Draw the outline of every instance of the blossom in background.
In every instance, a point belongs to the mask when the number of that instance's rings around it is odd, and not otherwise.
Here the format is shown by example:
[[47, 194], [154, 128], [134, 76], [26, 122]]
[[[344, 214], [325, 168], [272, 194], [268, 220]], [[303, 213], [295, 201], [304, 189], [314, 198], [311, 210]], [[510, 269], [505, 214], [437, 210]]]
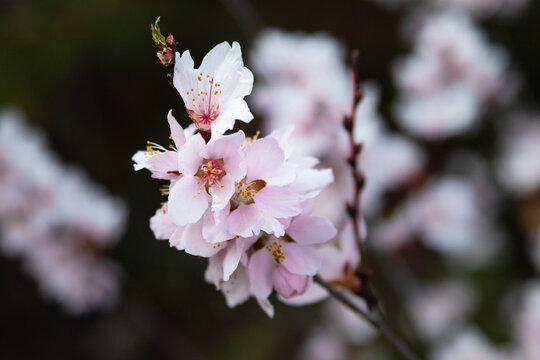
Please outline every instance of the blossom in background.
[[420, 190], [412, 194], [390, 219], [380, 223], [374, 229], [373, 233], [375, 245], [381, 248], [389, 247], [394, 248], [418, 236], [426, 246], [465, 264], [476, 265], [484, 263], [495, 255], [500, 247], [501, 233], [495, 228], [491, 218], [490, 205], [479, 195], [480, 191], [470, 181], [465, 178], [454, 176], [448, 176], [438, 179], [434, 179]]
[[457, 330], [464, 326], [466, 318], [471, 313], [474, 308], [475, 302], [475, 291], [473, 285], [466, 282], [454, 281], [449, 280], [441, 282], [416, 292], [414, 292], [407, 305], [410, 316], [419, 334], [424, 338], [433, 341], [441, 338], [453, 330]]
[[537, 282], [531, 282], [525, 286], [523, 293], [523, 297], [516, 324], [516, 333], [517, 341], [520, 346], [521, 358], [528, 360], [533, 360], [537, 359], [540, 352], [540, 343], [538, 340], [540, 337], [540, 284]]
[[536, 115], [523, 113], [512, 116], [502, 125], [500, 154], [497, 165], [497, 173], [499, 180], [504, 187], [513, 194], [517, 196], [524, 196], [529, 195], [540, 188], [540, 163], [537, 156], [540, 152], [540, 117]]
[[181, 55], [177, 51], [174, 72], [173, 83], [178, 93], [183, 99], [187, 112], [199, 130], [207, 132], [211, 131], [213, 137], [218, 136], [233, 128], [235, 120], [250, 122], [253, 118], [247, 104], [243, 98], [251, 93], [253, 82], [253, 75], [250, 70], [244, 67], [239, 44], [234, 41], [231, 46], [226, 41], [215, 46], [204, 58], [199, 68], [195, 69], [193, 60], [188, 49]]
[[454, 6], [465, 10], [474, 16], [483, 18], [492, 16], [496, 16], [501, 18], [508, 19], [518, 15], [525, 7], [528, 4], [529, 0], [439, 0], [439, 3], [445, 5]]
[[300, 350], [298, 358], [302, 360], [325, 360], [329, 359], [338, 360], [344, 360], [349, 358], [348, 353], [347, 345], [343, 338], [341, 338], [340, 334], [337, 334], [326, 326], [321, 326], [314, 329], [306, 336], [306, 340]]
[[347, 135], [341, 125], [344, 115], [350, 113], [352, 104], [352, 83], [345, 65], [343, 47], [338, 41], [326, 34], [313, 34], [289, 33], [275, 29], [267, 29], [258, 36], [251, 54], [251, 61], [254, 70], [261, 79], [254, 91], [252, 99], [254, 108], [264, 116], [267, 131], [286, 128], [293, 124], [295, 128], [295, 145], [297, 154], [321, 157], [330, 156], [341, 156], [349, 150], [347, 143]]
[[27, 273], [36, 280], [43, 295], [61, 304], [65, 310], [73, 314], [82, 314], [93, 310], [110, 308], [119, 299], [119, 284], [120, 268], [111, 260], [104, 257], [102, 253], [113, 246], [123, 230], [126, 216], [126, 208], [122, 201], [112, 197], [101, 188], [90, 182], [81, 170], [71, 167], [65, 167], [50, 151], [43, 135], [25, 124], [21, 114], [14, 111], [4, 111], [0, 116], [0, 184], [2, 199], [0, 207], [1, 249], [5, 254], [20, 256]]
[[425, 157], [420, 147], [404, 136], [392, 133], [386, 129], [383, 118], [378, 114], [379, 90], [374, 84], [363, 84], [364, 95], [356, 110], [354, 130], [354, 142], [362, 144], [362, 150], [357, 160], [359, 169], [363, 172], [367, 180], [361, 195], [363, 212], [369, 217], [376, 214], [380, 209], [384, 192], [396, 189], [417, 177], [422, 173], [425, 161]]
[[489, 44], [485, 36], [463, 12], [450, 11], [428, 17], [414, 36], [414, 49], [412, 54], [396, 62], [393, 73], [396, 85], [401, 93], [395, 108], [395, 114], [400, 125], [412, 134], [427, 140], [438, 140], [459, 134], [471, 129], [489, 106], [507, 102], [517, 91], [517, 79], [509, 70], [509, 61], [507, 53], [501, 48]]
[[494, 346], [477, 330], [473, 328], [468, 328], [457, 333], [452, 339], [441, 344], [435, 348], [430, 357], [433, 360], [466, 360], [470, 359], [487, 360], [510, 360], [515, 358], [510, 351], [498, 349]]
[[530, 0], [435, 0], [372, 0], [375, 2], [385, 7], [392, 8], [401, 7], [407, 5], [414, 5], [420, 8], [453, 9], [458, 9], [464, 11], [477, 18], [485, 18], [494, 16], [506, 20], [511, 19], [521, 13]]

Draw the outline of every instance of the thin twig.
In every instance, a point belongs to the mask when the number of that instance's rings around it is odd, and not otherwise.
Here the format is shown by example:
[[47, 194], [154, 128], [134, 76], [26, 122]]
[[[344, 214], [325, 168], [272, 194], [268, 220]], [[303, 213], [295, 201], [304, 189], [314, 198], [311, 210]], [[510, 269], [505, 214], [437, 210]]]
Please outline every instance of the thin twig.
[[389, 344], [391, 344], [406, 360], [420, 360], [408, 347], [391, 329], [383, 320], [381, 316], [375, 317], [361, 309], [342, 293], [324, 280], [320, 276], [315, 275], [313, 280], [330, 293], [330, 295], [357, 314], [376, 328]]

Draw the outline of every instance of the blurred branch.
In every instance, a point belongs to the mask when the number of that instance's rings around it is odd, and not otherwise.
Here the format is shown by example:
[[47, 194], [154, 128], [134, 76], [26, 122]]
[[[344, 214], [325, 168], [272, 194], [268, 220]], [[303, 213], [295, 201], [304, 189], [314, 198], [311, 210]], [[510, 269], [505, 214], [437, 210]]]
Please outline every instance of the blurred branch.
[[313, 280], [330, 293], [330, 295], [368, 322], [379, 331], [379, 332], [385, 339], [389, 343], [407, 360], [420, 360], [408, 347], [391, 329], [384, 321], [380, 312], [378, 311], [374, 313], [367, 313], [350, 300], [344, 293], [336, 289], [316, 274]]
[[220, 0], [229, 13], [235, 19], [236, 23], [240, 26], [247, 37], [250, 38], [257, 34], [264, 25], [262, 20], [256, 10], [248, 0]]

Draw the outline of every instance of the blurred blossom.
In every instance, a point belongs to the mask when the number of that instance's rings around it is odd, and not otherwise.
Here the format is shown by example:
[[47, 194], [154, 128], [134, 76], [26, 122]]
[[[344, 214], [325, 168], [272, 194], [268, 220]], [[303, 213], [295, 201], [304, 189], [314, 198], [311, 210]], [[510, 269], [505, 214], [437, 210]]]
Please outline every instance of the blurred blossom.
[[419, 7], [431, 7], [447, 9], [454, 8], [465, 11], [473, 16], [480, 18], [485, 18], [494, 16], [503, 19], [512, 19], [522, 11], [530, 0], [371, 0], [385, 7], [392, 8], [408, 5], [415, 5]]
[[[493, 209], [481, 197], [473, 184], [465, 178], [447, 176], [430, 182], [420, 191], [412, 195], [401, 208], [397, 210], [387, 224], [379, 225], [376, 229], [374, 237], [377, 245], [383, 248], [387, 246], [393, 248], [409, 240], [416, 235], [429, 247], [464, 263], [473, 265], [482, 263], [490, 259], [499, 250], [501, 237], [491, 220]], [[389, 236], [390, 240], [384, 240], [385, 236]]]
[[474, 329], [466, 329], [457, 333], [451, 341], [441, 343], [440, 346], [435, 349], [429, 359], [436, 360], [510, 360], [515, 358], [506, 352], [496, 348], [478, 331]]
[[122, 201], [112, 197], [101, 188], [90, 182], [79, 169], [64, 166], [51, 152], [42, 134], [26, 125], [21, 114], [11, 109], [0, 114], [0, 186], [2, 194], [0, 209], [1, 248], [6, 255], [19, 255], [28, 273], [36, 279], [44, 296], [57, 300], [69, 313], [80, 314], [93, 310], [113, 306], [119, 295], [119, 268], [101, 255], [116, 242], [123, 229], [126, 217], [126, 210]]
[[374, 84], [365, 84], [362, 88], [364, 92], [364, 96], [356, 111], [354, 131], [355, 142], [362, 143], [362, 150], [358, 161], [359, 167], [365, 175], [367, 180], [361, 195], [362, 201], [362, 209], [367, 216], [373, 215], [378, 211], [382, 201], [382, 196], [385, 191], [395, 189], [418, 176], [423, 170], [425, 159], [421, 148], [403, 136], [389, 132], [385, 127], [382, 117], [378, 114], [379, 90]]
[[538, 160], [538, 154], [540, 154], [540, 116], [531, 114], [516, 114], [508, 119], [502, 126], [501, 137], [502, 146], [498, 160], [497, 167], [497, 174], [500, 181], [503, 186], [514, 195], [519, 196], [529, 195], [540, 188], [540, 163]]
[[475, 16], [482, 17], [496, 16], [502, 18], [511, 18], [520, 13], [527, 4], [528, 4], [529, 0], [439, 0], [440, 3], [446, 5], [455, 6], [463, 9]]
[[540, 225], [536, 230], [534, 234], [530, 237], [528, 245], [528, 251], [531, 261], [537, 272], [540, 272]]
[[333, 330], [325, 326], [321, 326], [313, 330], [308, 334], [306, 342], [301, 346], [299, 357], [300, 360], [326, 360], [330, 359], [335, 360], [343, 360], [348, 359], [347, 355], [348, 351], [347, 346], [340, 334], [335, 333]]
[[509, 69], [508, 54], [501, 48], [489, 44], [484, 34], [464, 13], [453, 11], [427, 17], [417, 32], [413, 35], [414, 49], [412, 54], [396, 62], [394, 69], [395, 82], [401, 94], [395, 109], [395, 113], [401, 126], [416, 136], [429, 140], [437, 140], [460, 134], [470, 129], [489, 106], [507, 101], [514, 95], [517, 89], [517, 80]]
[[[336, 300], [335, 299], [331, 299], [325, 303], [325, 314], [327, 326], [332, 326], [334, 330], [339, 336], [350, 344], [360, 344], [368, 342], [377, 336], [377, 333], [372, 326], [357, 314]], [[346, 296], [355, 304], [366, 312], [368, 311], [365, 301], [357, 297], [346, 293]]]
[[540, 354], [540, 283], [536, 282], [531, 283], [525, 288], [523, 301], [521, 309], [518, 315], [517, 324], [517, 339], [520, 346], [522, 358], [525, 360], [535, 360], [539, 358]]
[[262, 32], [256, 40], [251, 56], [251, 60], [254, 70], [259, 76], [259, 82], [254, 91], [252, 102], [255, 109], [264, 115], [266, 130], [270, 131], [294, 125], [296, 150], [299, 154], [315, 156], [340, 156], [349, 151], [346, 133], [341, 125], [345, 114], [350, 113], [352, 100], [352, 84], [344, 60], [343, 46], [336, 40], [330, 36], [322, 33], [316, 34], [288, 33], [278, 29], [269, 29]]
[[467, 262], [482, 262], [490, 259], [498, 247], [498, 237], [495, 233], [488, 208], [477, 195], [477, 191], [471, 183], [464, 179], [448, 177], [440, 179], [429, 184], [412, 200], [411, 219], [425, 244], [434, 249], [450, 256], [457, 257]]
[[459, 328], [464, 325], [465, 319], [472, 311], [475, 303], [475, 298], [474, 289], [471, 284], [463, 282], [453, 281], [447, 281], [433, 285], [414, 294], [408, 304], [409, 312], [419, 334], [424, 338], [428, 340], [435, 340], [440, 338], [451, 331]]

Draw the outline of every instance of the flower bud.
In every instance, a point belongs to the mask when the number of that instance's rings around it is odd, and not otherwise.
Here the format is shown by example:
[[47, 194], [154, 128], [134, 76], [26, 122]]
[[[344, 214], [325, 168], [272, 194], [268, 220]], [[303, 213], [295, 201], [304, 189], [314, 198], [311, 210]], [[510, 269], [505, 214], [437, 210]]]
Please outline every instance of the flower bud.
[[159, 63], [166, 67], [170, 66], [172, 63], [174, 59], [174, 55], [173, 51], [169, 48], [168, 47], [164, 47], [162, 51], [156, 53], [158, 60]]

